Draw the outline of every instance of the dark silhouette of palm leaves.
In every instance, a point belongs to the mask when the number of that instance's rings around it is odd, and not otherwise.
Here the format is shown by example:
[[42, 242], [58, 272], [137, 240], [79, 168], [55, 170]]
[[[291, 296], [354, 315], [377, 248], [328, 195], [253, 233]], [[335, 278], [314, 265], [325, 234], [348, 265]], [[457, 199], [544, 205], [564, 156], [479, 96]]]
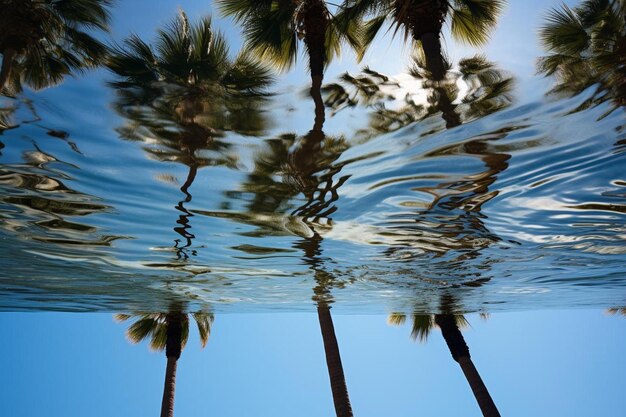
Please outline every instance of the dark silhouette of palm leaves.
[[[168, 326], [167, 317], [169, 313], [139, 313], [135, 314], [116, 314], [115, 319], [121, 322], [132, 321], [132, 323], [128, 328], [126, 334], [129, 340], [134, 344], [140, 343], [145, 340], [149, 340], [149, 345], [152, 350], [161, 351], [166, 348], [167, 340], [167, 330]], [[197, 312], [190, 314], [196, 324], [202, 347], [206, 347], [214, 318], [213, 314], [205, 312]], [[182, 314], [182, 329], [181, 348], [184, 348], [188, 340], [189, 334], [189, 318], [187, 314]]]
[[[411, 331], [410, 335], [413, 340], [418, 340], [421, 342], [426, 342], [431, 333], [437, 326], [435, 320], [435, 315], [429, 314], [421, 314], [415, 313], [410, 315], [411, 321]], [[387, 321], [390, 325], [400, 326], [406, 323], [407, 317], [405, 313], [393, 312], [388, 316]], [[468, 327], [469, 323], [463, 315], [453, 314], [454, 320], [458, 327], [462, 329]]]
[[108, 31], [110, 0], [5, 0], [0, 7], [0, 52], [3, 56], [2, 69], [0, 73], [0, 92], [4, 89], [9, 93], [21, 92], [23, 83], [36, 90], [60, 83], [64, 76], [98, 66], [106, 56], [106, 47], [91, 34], [92, 31]]
[[613, 308], [609, 308], [605, 311], [609, 314], [612, 315], [618, 315], [625, 316], [626, 318], [626, 307], [614, 307]]
[[479, 45], [485, 43], [488, 39], [490, 31], [494, 28], [504, 3], [502, 0], [437, 0], [433, 1], [417, 0], [347, 0], [343, 9], [340, 18], [348, 21], [369, 18], [361, 33], [362, 55], [385, 23], [391, 23], [395, 28], [395, 33], [401, 31], [404, 35], [405, 40], [411, 39], [418, 44], [424, 52], [428, 68], [436, 80], [442, 80], [445, 71], [441, 56], [440, 34], [444, 23], [449, 22], [453, 37], [463, 42], [473, 45]]
[[218, 4], [223, 14], [234, 17], [235, 21], [242, 24], [248, 45], [263, 59], [281, 69], [289, 69], [297, 60], [299, 40], [303, 40], [308, 57], [312, 75], [320, 75], [319, 71], [335, 57], [340, 55], [342, 44], [346, 43], [354, 48], [358, 48], [358, 25], [356, 21], [348, 22], [338, 21], [328, 8], [326, 0], [218, 0]]
[[617, 106], [626, 106], [626, 23], [624, 17], [626, 13], [626, 2], [622, 0], [588, 0], [581, 2], [578, 7], [571, 8], [565, 5], [551, 10], [546, 19], [546, 25], [541, 29], [540, 38], [548, 54], [538, 60], [538, 72], [557, 78], [557, 83], [552, 90], [553, 93], [575, 94], [595, 84], [599, 86], [598, 91], [582, 106], [587, 107], [596, 102], [611, 98]]

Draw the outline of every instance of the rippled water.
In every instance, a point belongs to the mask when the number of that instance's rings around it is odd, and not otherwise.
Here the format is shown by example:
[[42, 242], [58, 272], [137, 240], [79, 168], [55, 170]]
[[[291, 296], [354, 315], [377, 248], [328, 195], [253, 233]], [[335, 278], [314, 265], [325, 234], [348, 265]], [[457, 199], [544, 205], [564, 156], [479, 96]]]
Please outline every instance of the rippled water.
[[[598, 84], [571, 96], [548, 95], [553, 82], [540, 76], [520, 78], [501, 61], [495, 74], [500, 91], [458, 79], [458, 97], [446, 103], [438, 89], [398, 74], [389, 82], [373, 75], [388, 113], [381, 112], [381, 103], [334, 101], [333, 89], [325, 90], [326, 118], [321, 129], [311, 99], [305, 95], [306, 81], [291, 89], [280, 83], [262, 105], [260, 128], [245, 132], [225, 128], [195, 150], [194, 160], [186, 160], [177, 135], [191, 134], [157, 113], [144, 115], [143, 126], [118, 109], [119, 97], [106, 83], [115, 77], [103, 70], [64, 83], [61, 87], [2, 100], [4, 130], [0, 131], [0, 233], [1, 239], [0, 308], [4, 310], [165, 310], [172, 299], [185, 300], [191, 310], [209, 307], [217, 311], [311, 310], [315, 301], [326, 300], [345, 312], [382, 312], [408, 308], [426, 312], [439, 311], [442, 295], [460, 312], [621, 305], [626, 304], [626, 163], [626, 121], [623, 108], [609, 98], [597, 100]], [[211, 130], [213, 126], [194, 121], [194, 127]], [[328, 76], [326, 84], [347, 82]]]

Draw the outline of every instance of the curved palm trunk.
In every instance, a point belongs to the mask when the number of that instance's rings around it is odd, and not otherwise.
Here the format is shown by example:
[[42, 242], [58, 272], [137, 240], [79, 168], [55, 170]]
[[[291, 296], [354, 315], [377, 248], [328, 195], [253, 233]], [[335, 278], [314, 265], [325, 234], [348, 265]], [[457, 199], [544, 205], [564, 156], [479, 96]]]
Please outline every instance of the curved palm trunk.
[[169, 313], [166, 318], [167, 324], [167, 331], [166, 352], [167, 362], [165, 382], [160, 417], [174, 417], [174, 412], [175, 384], [176, 377], [177, 361], [180, 357], [182, 349], [182, 327], [184, 318], [182, 313]]
[[440, 327], [443, 336], [454, 360], [458, 362], [472, 390], [484, 417], [500, 417], [500, 414], [486, 387], [473, 363], [467, 346], [453, 315], [447, 314], [435, 315], [435, 322]]
[[187, 197], [185, 201], [187, 202], [191, 201], [192, 197], [188, 190], [195, 180], [197, 173], [198, 169], [198, 165], [195, 161], [188, 166], [189, 170], [186, 180], [180, 189]]
[[446, 123], [446, 128], [450, 129], [461, 125], [461, 119], [459, 114], [455, 110], [456, 106], [452, 104], [447, 92], [444, 88], [436, 88], [435, 90], [438, 96], [437, 105], [438, 103], [438, 109], [442, 112], [442, 116]]
[[177, 364], [177, 358], [172, 357], [168, 357], [167, 362], [165, 382], [160, 417], [174, 417], [174, 406], [175, 388]]
[[3, 59], [1, 68], [0, 73], [0, 92], [3, 90], [11, 74], [15, 57], [17, 54], [17, 50], [9, 48], [3, 51]]
[[337, 417], [352, 417], [353, 415], [342, 365], [338, 344], [330, 311], [330, 307], [325, 302], [319, 302], [317, 306], [318, 316], [324, 345], [326, 361], [328, 369], [335, 410]]

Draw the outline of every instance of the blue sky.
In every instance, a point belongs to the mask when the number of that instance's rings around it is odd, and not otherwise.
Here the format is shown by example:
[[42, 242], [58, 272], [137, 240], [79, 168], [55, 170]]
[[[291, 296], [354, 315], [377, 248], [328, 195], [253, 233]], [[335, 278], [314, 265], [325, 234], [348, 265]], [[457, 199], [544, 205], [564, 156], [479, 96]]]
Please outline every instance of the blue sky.
[[[0, 394], [0, 415], [13, 417], [154, 416], [159, 414], [166, 360], [163, 353], [149, 351], [147, 345], [131, 345], [124, 337], [125, 324], [115, 323], [110, 314], [39, 313], [35, 314], [3, 313], [0, 317], [0, 330], [6, 336], [0, 348], [0, 366], [6, 376]], [[485, 321], [473, 315], [469, 317], [473, 327], [464, 332], [475, 363], [503, 415], [510, 417], [545, 416], [557, 417], [622, 416], [626, 405], [623, 389], [625, 332], [626, 320], [622, 317], [610, 317], [598, 310], [573, 310], [496, 314]], [[317, 318], [315, 314], [231, 314], [217, 317], [207, 347], [201, 351], [195, 332], [179, 362], [175, 410], [177, 416], [330, 416], [334, 414]], [[357, 417], [404, 416], [479, 416], [479, 411], [458, 365], [452, 360], [439, 332], [434, 332], [427, 344], [410, 341], [408, 326], [389, 327], [384, 316], [335, 315], [334, 319], [353, 408]]]
[[[511, 71], [527, 76], [535, 73], [534, 58], [542, 53], [539, 42], [538, 31], [549, 9], [563, 4], [576, 5], [576, 1], [570, 0], [564, 1], [531, 0], [524, 2], [507, 2], [496, 31], [491, 36], [492, 40], [486, 46], [478, 48], [467, 47], [451, 39], [449, 35], [445, 36], [446, 48], [451, 57], [458, 59], [470, 54], [484, 53], [491, 59], [511, 66]], [[216, 26], [225, 34], [231, 45], [233, 53], [239, 49], [242, 43], [241, 30], [228, 18], [223, 18], [212, 1], [182, 0], [175, 2], [168, 0], [154, 0], [147, 8], [145, 2], [136, 1], [128, 2], [118, 2], [114, 8], [112, 27], [112, 37], [119, 41], [131, 33], [136, 33], [146, 39], [150, 39], [156, 30], [172, 19], [180, 8], [184, 9], [192, 21], [208, 14], [212, 15]], [[384, 35], [379, 35], [375, 43], [371, 46], [362, 63], [357, 63], [354, 54], [347, 50], [341, 59], [332, 63], [327, 72], [327, 77], [332, 77], [345, 71], [355, 71], [362, 65], [369, 65], [382, 72], [391, 74], [403, 71], [410, 53], [410, 48], [404, 45], [402, 36], [393, 37], [390, 32]], [[290, 82], [301, 82], [306, 76], [306, 61], [300, 58], [296, 67], [286, 74], [286, 79]]]

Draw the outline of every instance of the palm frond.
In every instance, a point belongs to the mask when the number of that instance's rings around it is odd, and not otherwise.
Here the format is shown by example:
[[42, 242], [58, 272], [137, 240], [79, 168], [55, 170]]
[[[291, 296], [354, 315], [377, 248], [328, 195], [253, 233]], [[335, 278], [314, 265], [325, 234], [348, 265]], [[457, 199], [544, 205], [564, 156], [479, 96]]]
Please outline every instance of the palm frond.
[[206, 346], [211, 330], [211, 326], [214, 320], [213, 314], [205, 312], [197, 312], [193, 313], [193, 317], [197, 325], [201, 343], [202, 347]]
[[430, 334], [430, 333], [435, 326], [434, 316], [427, 314], [412, 314], [412, 321], [411, 338], [415, 340], [419, 340], [421, 342], [425, 342]]
[[478, 46], [488, 41], [490, 32], [494, 29], [497, 23], [497, 19], [503, 9], [504, 2], [501, 0], [455, 0], [450, 19], [451, 29], [452, 34], [456, 39], [474, 46]]
[[138, 343], [142, 341], [152, 334], [159, 325], [159, 318], [155, 316], [151, 315], [141, 315], [135, 322], [131, 324], [126, 333], [129, 340], [134, 344]]
[[548, 50], [565, 55], [574, 55], [582, 53], [589, 45], [590, 39], [589, 35], [586, 29], [576, 11], [563, 4], [559, 9], [552, 9], [546, 17], [547, 24], [540, 30], [540, 38], [543, 44]]
[[390, 325], [400, 326], [404, 324], [406, 321], [406, 315], [402, 313], [394, 312], [392, 312], [388, 317], [386, 322]]

